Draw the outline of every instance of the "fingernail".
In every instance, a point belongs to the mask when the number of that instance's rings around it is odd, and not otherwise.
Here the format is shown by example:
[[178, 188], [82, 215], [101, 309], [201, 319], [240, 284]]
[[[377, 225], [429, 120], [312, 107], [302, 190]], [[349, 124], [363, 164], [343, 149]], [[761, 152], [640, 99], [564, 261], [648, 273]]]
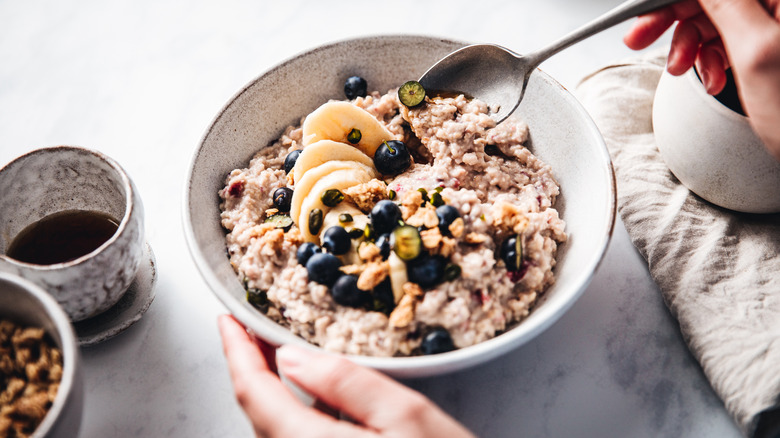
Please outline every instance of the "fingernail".
[[673, 47], [669, 54], [668, 53], [667, 62], [667, 68], [670, 72], [671, 73], [672, 71], [676, 66], [679, 51], [677, 50]]
[[222, 330], [228, 325], [229, 321], [229, 316], [225, 314], [222, 314], [217, 316], [217, 324], [220, 331]]
[[278, 365], [286, 370], [298, 367], [304, 363], [310, 358], [310, 354], [301, 348], [289, 345], [284, 345], [277, 350], [276, 357]]
[[706, 91], [711, 94], [711, 90], [712, 86], [710, 78], [710, 75], [707, 70], [702, 69], [699, 73], [700, 73], [702, 82], [704, 86]]

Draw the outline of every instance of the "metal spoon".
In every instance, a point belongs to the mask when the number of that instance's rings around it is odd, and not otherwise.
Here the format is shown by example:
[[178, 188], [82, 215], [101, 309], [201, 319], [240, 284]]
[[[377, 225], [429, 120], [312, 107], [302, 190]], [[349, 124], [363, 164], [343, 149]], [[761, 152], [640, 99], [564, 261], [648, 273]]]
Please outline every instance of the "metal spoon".
[[419, 81], [426, 90], [430, 90], [429, 94], [458, 92], [478, 98], [496, 110], [490, 116], [498, 123], [507, 118], [517, 107], [522, 99], [531, 74], [543, 61], [562, 50], [586, 38], [631, 18], [679, 1], [681, 0], [628, 0], [605, 14], [565, 36], [553, 44], [524, 56], [497, 45], [487, 44], [469, 45], [453, 52], [438, 62], [422, 75]]

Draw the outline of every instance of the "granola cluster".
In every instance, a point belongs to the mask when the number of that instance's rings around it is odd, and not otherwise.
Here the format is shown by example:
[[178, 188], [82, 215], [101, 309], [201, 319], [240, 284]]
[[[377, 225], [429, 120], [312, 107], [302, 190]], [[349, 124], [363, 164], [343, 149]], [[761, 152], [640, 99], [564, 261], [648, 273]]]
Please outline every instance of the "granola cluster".
[[33, 433], [51, 407], [57, 393], [63, 372], [62, 368], [63, 364], [61, 351], [55, 347], [42, 328], [20, 326], [8, 320], [0, 320], [0, 389], [0, 436], [8, 438], [27, 437]]
[[[442, 235], [435, 206], [428, 200], [427, 192], [416, 190], [407, 190], [400, 196], [402, 219], [407, 224], [421, 229], [420, 236], [422, 246], [429, 255], [439, 255], [446, 258], [452, 255], [457, 245], [457, 241], [464, 233], [464, 222], [462, 218], [456, 219], [449, 227], [449, 235]], [[357, 285], [360, 290], [371, 290], [381, 284], [390, 274], [390, 263], [383, 259], [380, 250], [375, 243], [366, 241], [361, 243], [358, 249], [359, 263], [344, 266], [340, 268], [343, 273], [359, 275]], [[406, 327], [413, 321], [416, 304], [424, 297], [424, 291], [418, 284], [407, 281], [402, 287], [403, 295], [396, 298], [397, 304], [390, 314], [388, 322], [391, 327], [398, 328]], [[370, 183], [354, 187], [350, 196], [354, 199], [372, 199], [365, 208], [370, 211], [375, 202], [384, 197], [373, 193], [379, 191]], [[385, 185], [380, 182], [384, 193], [387, 191]]]

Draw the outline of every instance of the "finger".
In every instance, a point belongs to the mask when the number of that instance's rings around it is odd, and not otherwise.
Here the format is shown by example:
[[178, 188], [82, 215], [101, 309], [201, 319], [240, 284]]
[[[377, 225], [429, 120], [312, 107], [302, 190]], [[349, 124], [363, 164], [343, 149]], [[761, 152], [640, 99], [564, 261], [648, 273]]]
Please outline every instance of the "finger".
[[410, 427], [426, 436], [433, 434], [437, 436], [470, 436], [465, 429], [419, 393], [408, 388], [380, 373], [357, 365], [343, 357], [332, 355], [319, 355], [309, 351], [289, 346], [279, 348], [278, 355], [280, 370], [291, 380], [311, 394], [357, 421], [380, 432], [390, 430], [398, 432]]
[[701, 12], [684, 20], [690, 25], [695, 26], [699, 34], [702, 43], [708, 42], [720, 38], [718, 31], [705, 13]]
[[321, 400], [317, 399], [313, 402], [312, 408], [318, 410], [318, 411], [335, 419], [340, 419], [340, 412], [336, 409]]
[[726, 75], [725, 70], [728, 66], [723, 51], [721, 40], [715, 40], [701, 46], [696, 63], [696, 67], [703, 84], [709, 94], [715, 95], [721, 92], [726, 84]]
[[725, 42], [734, 39], [739, 40], [746, 35], [759, 34], [758, 29], [774, 27], [776, 22], [759, 1], [753, 0], [701, 0], [702, 7], [722, 36]]
[[284, 375], [310, 394], [326, 404], [345, 413], [354, 419], [365, 424], [372, 425], [369, 421], [374, 410], [379, 408], [379, 402], [371, 394], [381, 394], [388, 401], [400, 391], [385, 377], [356, 365], [344, 358], [332, 355], [316, 355], [306, 350], [284, 345], [277, 353], [280, 369]]
[[671, 75], [680, 75], [684, 73], [694, 65], [699, 49], [700, 44], [702, 43], [701, 36], [698, 29], [694, 23], [686, 19], [678, 24], [673, 35], [670, 53], [667, 62], [667, 69]]
[[251, 332], [247, 331], [248, 334], [258, 348], [261, 352], [270, 371], [278, 375], [275, 356], [276, 354], [276, 348], [258, 337], [253, 335]]
[[686, 0], [658, 10], [639, 16], [624, 37], [624, 43], [631, 49], [638, 50], [646, 48], [656, 40], [678, 20], [684, 20], [701, 13], [701, 9], [696, 0]]
[[223, 314], [218, 320], [219, 329], [222, 337], [224, 350], [237, 399], [254, 426], [257, 434], [261, 436], [282, 436], [307, 421], [312, 426], [322, 427], [320, 415], [305, 406], [282, 384], [277, 375], [271, 371], [265, 358], [245, 329], [232, 317]]
[[640, 50], [649, 46], [671, 27], [675, 20], [670, 9], [663, 9], [639, 17], [634, 22], [632, 26], [623, 38], [624, 43], [631, 49], [636, 50]]
[[761, 2], [765, 6], [765, 10], [776, 20], [774, 21], [780, 21], [780, 0], [764, 0]]
[[331, 406], [342, 411], [356, 421], [381, 430], [393, 425], [394, 421], [386, 422], [384, 416], [379, 414], [388, 412], [387, 405], [393, 405], [410, 397], [415, 397], [417, 393], [375, 371], [361, 367], [342, 357], [333, 355], [318, 355], [306, 350], [284, 346], [278, 351], [279, 367], [286, 376], [311, 394]]

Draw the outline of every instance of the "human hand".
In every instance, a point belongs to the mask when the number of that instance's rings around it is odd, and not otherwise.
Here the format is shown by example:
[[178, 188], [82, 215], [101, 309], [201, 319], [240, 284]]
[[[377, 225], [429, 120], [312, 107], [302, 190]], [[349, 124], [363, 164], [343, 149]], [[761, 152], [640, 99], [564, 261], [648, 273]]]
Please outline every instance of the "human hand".
[[776, 122], [780, 110], [780, 0], [686, 0], [639, 17], [623, 39], [628, 47], [637, 50], [647, 47], [677, 21], [666, 68], [673, 76], [682, 74], [695, 64], [705, 87], [710, 94], [718, 94], [726, 84], [725, 69], [732, 68], [742, 104], [756, 132], [773, 155], [780, 161], [780, 124]]
[[280, 380], [274, 367], [274, 348], [262, 341], [255, 341], [232, 316], [222, 315], [218, 320], [224, 350], [237, 399], [250, 420], [258, 437], [418, 437], [445, 436], [449, 438], [472, 437], [473, 435], [422, 395], [379, 373], [359, 366], [340, 356], [315, 353], [298, 347], [284, 346], [275, 351], [279, 367], [288, 379], [325, 405], [352, 418], [355, 422], [340, 420], [302, 403]]

